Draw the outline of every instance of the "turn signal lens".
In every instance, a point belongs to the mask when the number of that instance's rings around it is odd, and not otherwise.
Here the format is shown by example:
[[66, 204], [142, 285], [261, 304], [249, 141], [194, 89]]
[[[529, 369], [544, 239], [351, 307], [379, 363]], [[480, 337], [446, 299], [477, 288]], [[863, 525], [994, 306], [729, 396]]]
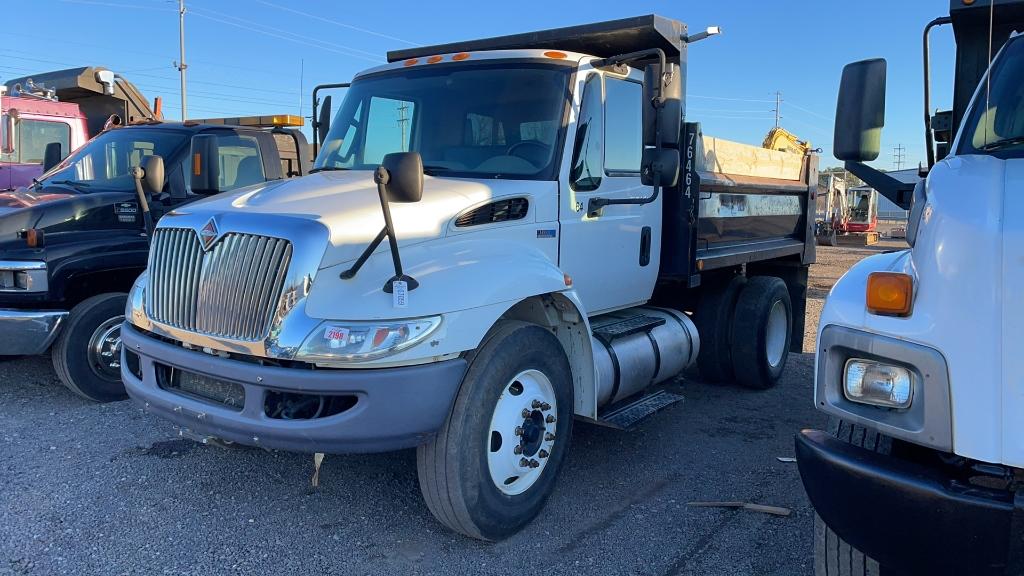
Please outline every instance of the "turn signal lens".
[[25, 231], [24, 237], [28, 246], [34, 248], [43, 247], [45, 244], [45, 235], [43, 231], [44, 230], [32, 228]]
[[912, 307], [913, 285], [913, 278], [908, 274], [892, 272], [874, 272], [869, 275], [867, 283], [866, 306], [869, 312], [881, 315], [906, 316], [910, 315]]

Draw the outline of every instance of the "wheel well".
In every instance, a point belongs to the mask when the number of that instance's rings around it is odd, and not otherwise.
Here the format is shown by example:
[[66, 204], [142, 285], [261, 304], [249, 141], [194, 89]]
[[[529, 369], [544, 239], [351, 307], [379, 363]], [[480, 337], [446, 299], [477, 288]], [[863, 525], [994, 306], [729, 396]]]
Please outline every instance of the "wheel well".
[[140, 268], [125, 268], [75, 274], [68, 279], [64, 292], [64, 300], [69, 308], [94, 295], [112, 292], [129, 292], [135, 281], [144, 269]]
[[569, 363], [573, 377], [574, 389], [574, 413], [596, 419], [596, 403], [594, 369], [588, 321], [572, 300], [562, 294], [552, 293], [528, 298], [517, 303], [502, 315], [502, 319], [519, 320], [547, 328], [558, 338]]

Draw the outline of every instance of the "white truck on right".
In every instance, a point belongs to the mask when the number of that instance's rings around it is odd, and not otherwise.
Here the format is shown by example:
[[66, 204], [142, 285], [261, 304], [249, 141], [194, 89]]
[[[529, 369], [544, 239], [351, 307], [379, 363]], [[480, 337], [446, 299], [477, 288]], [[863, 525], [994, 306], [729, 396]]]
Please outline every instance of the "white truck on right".
[[[925, 107], [928, 165], [922, 181], [908, 187], [863, 163], [878, 158], [884, 116], [886, 63], [880, 59], [851, 63], [843, 71], [836, 116], [835, 156], [872, 187], [910, 211], [906, 237], [911, 249], [873, 255], [856, 264], [834, 285], [823, 310], [818, 330], [815, 384], [815, 406], [830, 416], [828, 430], [804, 430], [796, 437], [796, 454], [805, 489], [815, 509], [815, 572], [818, 576], [880, 574], [1024, 574], [1024, 342], [1020, 331], [1024, 324], [1024, 41], [1024, 2], [1017, 0], [952, 0], [950, 15], [934, 20], [924, 29]], [[933, 27], [952, 23], [957, 44], [953, 110], [931, 115], [928, 94], [928, 33]]]

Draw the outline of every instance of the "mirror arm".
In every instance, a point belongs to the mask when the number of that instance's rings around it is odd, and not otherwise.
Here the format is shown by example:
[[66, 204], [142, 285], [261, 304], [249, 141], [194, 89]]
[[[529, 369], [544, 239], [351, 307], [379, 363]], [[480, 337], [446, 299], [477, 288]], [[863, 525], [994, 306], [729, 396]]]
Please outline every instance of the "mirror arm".
[[154, 227], [147, 198], [142, 185], [142, 181], [144, 177], [144, 170], [139, 166], [134, 166], [131, 171], [134, 180], [136, 191], [143, 217], [144, 226], [148, 239], [151, 240], [153, 235]]
[[323, 89], [330, 89], [349, 88], [352, 83], [334, 83], [332, 84], [324, 84], [314, 87], [312, 94], [312, 112], [311, 123], [314, 151], [314, 158], [319, 151], [318, 128], [319, 130], [318, 106], [320, 101], [318, 96], [318, 92]]
[[926, 132], [926, 149], [928, 168], [930, 169], [935, 163], [935, 156], [933, 135], [931, 126], [930, 97], [930, 53], [929, 38], [932, 28], [951, 23], [952, 19], [948, 16], [934, 19], [926, 25], [923, 35], [924, 95], [924, 116]]
[[909, 210], [915, 184], [910, 184], [902, 182], [885, 173], [865, 164], [859, 162], [847, 161], [845, 165], [845, 169], [861, 179], [869, 186], [877, 191], [902, 209]]

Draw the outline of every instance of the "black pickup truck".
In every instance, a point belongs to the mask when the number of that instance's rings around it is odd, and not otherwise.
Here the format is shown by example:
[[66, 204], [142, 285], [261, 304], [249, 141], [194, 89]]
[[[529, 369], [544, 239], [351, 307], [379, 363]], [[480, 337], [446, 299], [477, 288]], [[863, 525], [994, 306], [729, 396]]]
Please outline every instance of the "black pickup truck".
[[93, 401], [110, 401], [126, 397], [120, 377], [120, 331], [128, 291], [147, 263], [149, 243], [148, 226], [173, 208], [210, 195], [281, 178], [304, 175], [310, 164], [307, 140], [295, 126], [303, 124], [296, 116], [264, 116], [179, 122], [151, 122], [108, 128], [40, 177], [31, 187], [0, 193], [0, 357], [51, 353], [57, 375], [69, 389]]

